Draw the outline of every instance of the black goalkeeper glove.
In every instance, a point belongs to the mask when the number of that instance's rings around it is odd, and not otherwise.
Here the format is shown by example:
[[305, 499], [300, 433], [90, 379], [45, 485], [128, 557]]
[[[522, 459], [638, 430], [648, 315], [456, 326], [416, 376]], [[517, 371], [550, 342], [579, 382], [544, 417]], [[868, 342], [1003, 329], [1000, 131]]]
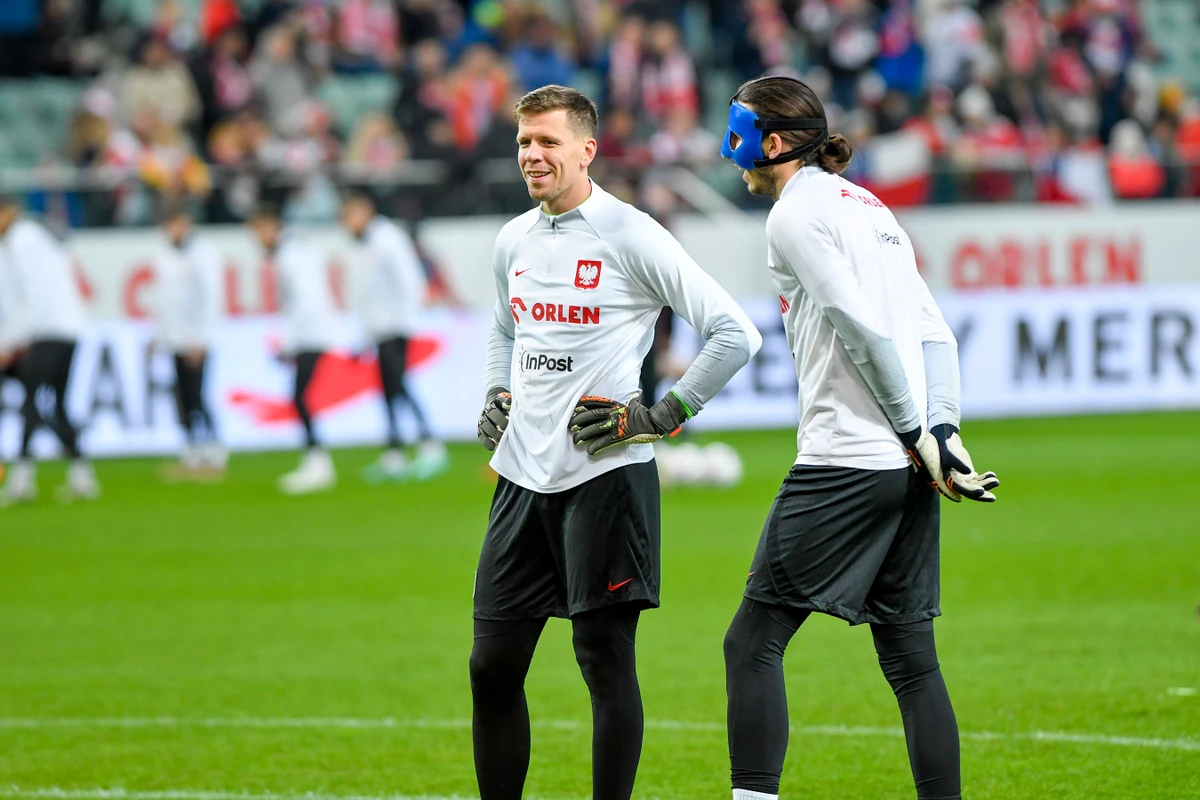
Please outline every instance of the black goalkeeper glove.
[[477, 426], [477, 437], [487, 450], [494, 451], [498, 445], [508, 425], [509, 414], [512, 403], [512, 396], [507, 388], [495, 387], [488, 391], [484, 408], [478, 419]]
[[1001, 484], [993, 471], [980, 474], [976, 472], [969, 454], [963, 445], [957, 427], [951, 424], [942, 424], [933, 427], [930, 432], [936, 440], [939, 446], [941, 466], [947, 486], [952, 491], [951, 499], [958, 501], [963, 497], [981, 502], [994, 502], [996, 498], [992, 491]]
[[659, 402], [648, 408], [642, 404], [640, 394], [636, 395], [626, 404], [604, 397], [584, 396], [577, 403], [569, 428], [576, 446], [586, 445], [588, 455], [596, 455], [611, 447], [622, 444], [652, 443], [673, 432], [690, 416], [686, 408], [674, 392], [670, 392]]

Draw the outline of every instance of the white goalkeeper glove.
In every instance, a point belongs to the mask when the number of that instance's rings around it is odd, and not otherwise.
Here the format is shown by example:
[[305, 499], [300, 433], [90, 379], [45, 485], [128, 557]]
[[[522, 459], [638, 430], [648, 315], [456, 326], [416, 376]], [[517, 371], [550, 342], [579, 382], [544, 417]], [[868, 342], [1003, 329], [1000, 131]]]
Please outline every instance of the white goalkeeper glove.
[[993, 471], [980, 474], [976, 472], [969, 454], [964, 447], [957, 427], [951, 424], [942, 424], [933, 427], [930, 432], [938, 446], [941, 469], [944, 473], [946, 488], [950, 493], [942, 492], [958, 503], [963, 497], [981, 502], [995, 502], [996, 498], [992, 491], [1001, 484]]

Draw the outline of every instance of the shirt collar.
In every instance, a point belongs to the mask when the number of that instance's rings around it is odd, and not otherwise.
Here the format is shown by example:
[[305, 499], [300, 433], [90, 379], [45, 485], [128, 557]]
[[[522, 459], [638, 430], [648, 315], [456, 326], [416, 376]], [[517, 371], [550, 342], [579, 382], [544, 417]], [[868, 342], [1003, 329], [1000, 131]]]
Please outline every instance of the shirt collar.
[[802, 167], [795, 173], [788, 180], [780, 194], [780, 201], [791, 192], [799, 191], [798, 187], [803, 183], [803, 178], [812, 176], [824, 172], [820, 167], [810, 165]]
[[549, 225], [552, 221], [559, 226], [566, 222], [581, 218], [585, 218], [601, 204], [595, 201], [600, 196], [606, 194], [599, 184], [589, 178], [592, 191], [584, 201], [569, 211], [555, 215], [547, 214], [539, 204], [538, 208], [542, 223]]

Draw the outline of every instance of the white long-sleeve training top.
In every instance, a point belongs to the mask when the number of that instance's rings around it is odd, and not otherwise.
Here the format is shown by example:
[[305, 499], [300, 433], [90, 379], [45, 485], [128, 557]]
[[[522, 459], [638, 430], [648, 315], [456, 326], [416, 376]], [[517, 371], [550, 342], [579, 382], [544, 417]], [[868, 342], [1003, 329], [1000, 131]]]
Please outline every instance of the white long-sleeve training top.
[[16, 287], [11, 260], [6, 257], [5, 248], [0, 247], [0, 356], [25, 344], [28, 338], [25, 328]]
[[816, 167], [803, 167], [788, 181], [767, 220], [768, 266], [777, 288], [788, 339], [795, 359], [799, 385], [798, 465], [823, 465], [878, 470], [906, 467], [910, 461], [896, 434], [927, 424], [958, 423], [959, 378], [956, 341], [917, 269], [913, 245], [888, 208], [869, 191]]
[[638, 392], [641, 365], [652, 344], [655, 323], [663, 306], [669, 306], [707, 340], [706, 345], [673, 390], [693, 414], [698, 412], [758, 350], [762, 338], [734, 299], [694, 262], [670, 233], [645, 214], [605, 192], [593, 182], [591, 195], [576, 209], [553, 217], [535, 208], [507, 223], [497, 238], [493, 260], [498, 299], [488, 355], [487, 385], [511, 389], [513, 397], [509, 425], [490, 463], [499, 474], [522, 487], [543, 493], [566, 490], [616, 468], [653, 459], [651, 445], [619, 446], [594, 457], [574, 445], [568, 427], [577, 399], [586, 394], [627, 401]]
[[332, 349], [338, 344], [337, 318], [325, 253], [312, 244], [285, 231], [270, 257], [278, 278], [279, 304], [285, 323], [283, 347], [285, 353], [320, 352]]
[[86, 315], [82, 298], [67, 249], [40, 222], [22, 216], [15, 221], [0, 241], [0, 248], [7, 263], [22, 336], [30, 340], [77, 340], [86, 327]]
[[363, 324], [367, 336], [376, 343], [395, 337], [412, 335], [418, 328], [427, 288], [427, 281], [417, 253], [409, 234], [395, 223], [381, 216], [376, 216], [364, 231], [349, 268], [352, 304]]
[[195, 348], [208, 349], [221, 311], [221, 257], [216, 248], [196, 235], [192, 235], [178, 247], [166, 241], [154, 260], [155, 282], [153, 309], [157, 327], [157, 339], [166, 348], [176, 353]]

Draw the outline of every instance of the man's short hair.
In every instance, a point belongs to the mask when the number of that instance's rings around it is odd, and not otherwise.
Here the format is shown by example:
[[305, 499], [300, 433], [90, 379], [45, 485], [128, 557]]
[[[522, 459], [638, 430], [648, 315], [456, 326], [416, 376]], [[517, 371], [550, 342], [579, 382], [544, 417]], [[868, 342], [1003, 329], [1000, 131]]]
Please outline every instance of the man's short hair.
[[598, 111], [596, 103], [579, 91], [565, 86], [550, 84], [534, 90], [526, 94], [517, 102], [513, 114], [515, 119], [519, 124], [523, 117], [562, 109], [566, 111], [568, 121], [574, 131], [583, 138], [595, 138], [598, 130]]
[[20, 209], [24, 209], [24, 202], [23, 198], [20, 194], [12, 192], [0, 192], [0, 208], [10, 208], [14, 207]]
[[160, 203], [158, 211], [158, 218], [160, 223], [164, 223], [175, 219], [184, 218], [191, 220], [193, 215], [191, 203], [189, 199], [185, 197], [172, 197], [174, 198], [163, 199]]
[[344, 187], [341, 193], [341, 200], [343, 204], [356, 203], [362, 203], [369, 204], [372, 208], [376, 207], [376, 203], [374, 195], [369, 188], [361, 186]]

